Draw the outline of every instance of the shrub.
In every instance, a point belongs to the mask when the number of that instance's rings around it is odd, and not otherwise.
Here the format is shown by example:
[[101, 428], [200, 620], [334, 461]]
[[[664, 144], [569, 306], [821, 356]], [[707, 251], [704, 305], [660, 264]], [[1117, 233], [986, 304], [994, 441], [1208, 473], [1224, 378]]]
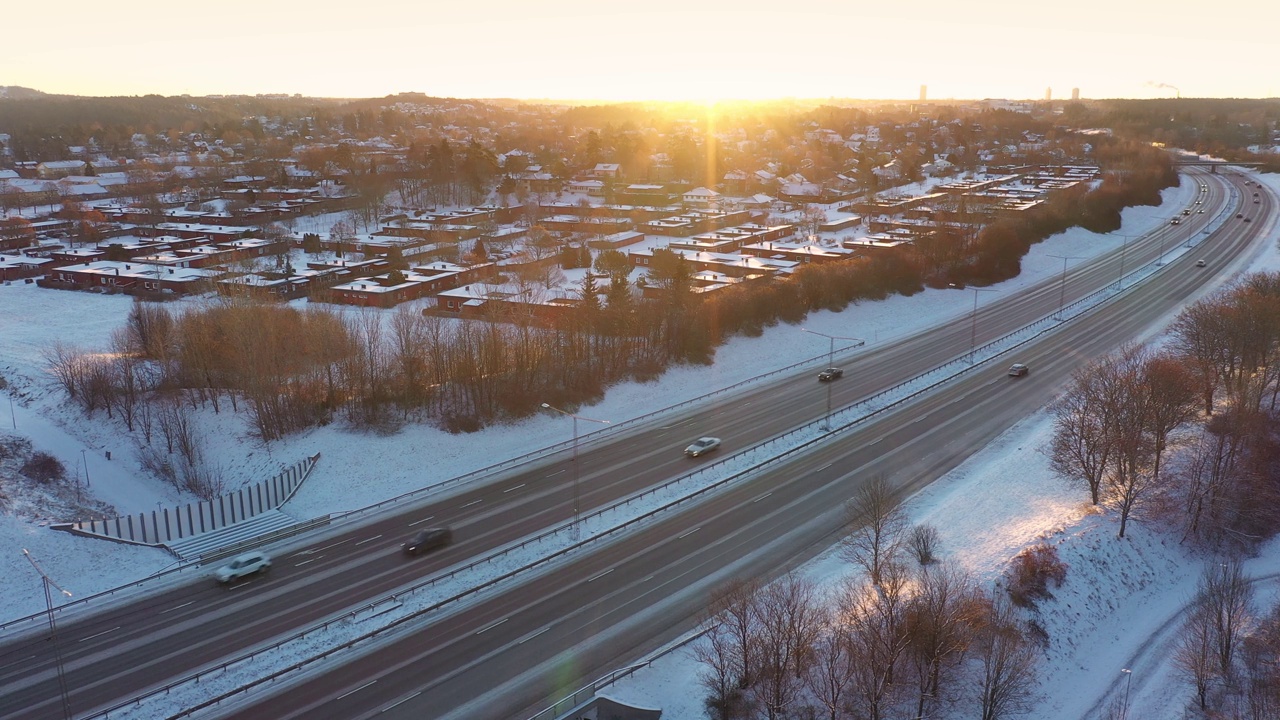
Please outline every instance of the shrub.
[[1032, 608], [1041, 600], [1053, 597], [1049, 589], [1050, 583], [1055, 587], [1060, 587], [1066, 578], [1068, 566], [1060, 560], [1054, 547], [1042, 543], [1025, 549], [1014, 558], [1009, 574], [1008, 591], [1013, 602], [1018, 606]]
[[910, 549], [921, 566], [925, 566], [937, 561], [937, 550], [940, 543], [940, 533], [933, 525], [924, 524], [913, 527], [909, 534], [907, 542]]
[[30, 456], [20, 470], [21, 474], [31, 479], [44, 483], [64, 479], [66, 474], [65, 468], [62, 462], [48, 453], [37, 451]]

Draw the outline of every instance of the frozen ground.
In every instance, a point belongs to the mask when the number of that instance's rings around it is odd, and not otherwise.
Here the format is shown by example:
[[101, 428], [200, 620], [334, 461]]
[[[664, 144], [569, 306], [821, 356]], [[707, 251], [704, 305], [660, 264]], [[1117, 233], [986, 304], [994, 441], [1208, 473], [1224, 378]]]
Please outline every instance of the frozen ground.
[[[466, 436], [455, 436], [414, 424], [391, 436], [372, 436], [329, 426], [267, 447], [249, 440], [241, 418], [207, 413], [206, 449], [237, 482], [256, 482], [306, 454], [323, 451], [324, 458], [289, 510], [300, 518], [357, 507], [562, 440], [570, 434], [566, 421], [544, 416]], [[112, 330], [121, 325], [131, 302], [125, 298], [49, 291], [16, 284], [0, 289], [0, 372], [16, 388], [15, 431], [76, 469], [86, 459], [94, 493], [125, 511], [188, 499], [139, 472], [127, 436], [102, 418], [87, 421], [66, 404], [43, 369], [41, 350], [55, 340], [104, 350]], [[1034, 538], [1049, 534], [1071, 563], [1071, 553], [1118, 553], [1109, 517], [1085, 516], [1078, 497], [1049, 474], [1040, 452], [1048, 422], [1039, 416], [1029, 419], [912, 501], [911, 514], [944, 529], [947, 553], [984, 577], [995, 578], [1012, 555]], [[1046, 676], [1065, 679], [1045, 686], [1044, 717], [1079, 717], [1084, 685], [1102, 691], [1110, 680], [1102, 675], [1109, 662], [1123, 664], [1144, 637], [1141, 622], [1186, 600], [1185, 585], [1194, 582], [1198, 562], [1139, 525], [1124, 552], [1136, 552], [1150, 568], [1138, 582], [1119, 574], [1122, 562], [1096, 564], [1113, 569], [1086, 576], [1072, 562], [1073, 575], [1058, 597], [1066, 603], [1075, 586], [1097, 597], [1072, 601], [1081, 607], [1060, 611], [1062, 641], [1050, 651]], [[44, 605], [39, 582], [20, 555], [27, 546], [51, 574], [78, 595], [90, 594], [163, 568], [171, 559], [158, 551], [79, 540], [6, 515], [0, 523], [0, 572], [11, 578], [30, 578], [31, 583], [5, 583], [6, 618], [39, 611]], [[781, 325], [754, 339], [738, 338], [719, 349], [713, 366], [674, 369], [656, 383], [619, 385], [583, 414], [617, 422], [827, 351], [827, 340]], [[967, 291], [934, 291], [851, 307], [842, 313], [814, 313], [803, 325], [821, 332], [867, 338], [869, 347], [947, 320], [966, 317], [973, 299]], [[667, 718], [701, 718], [688, 655], [682, 651], [612, 690], [645, 704], [663, 704]], [[1007, 292], [1061, 272], [1061, 261], [1049, 255], [1091, 256], [1120, 246], [1121, 234], [1097, 235], [1076, 229], [1035, 246], [1024, 261], [1022, 276], [996, 287]], [[1194, 182], [1166, 191], [1163, 207], [1126, 210], [1124, 232], [1131, 235], [1156, 226], [1194, 196]], [[1115, 613], [1135, 583], [1157, 602], [1129, 614]], [[1136, 671], [1133, 692], [1167, 699], [1174, 688], [1150, 687]], [[1068, 633], [1070, 612], [1082, 612], [1092, 636]], [[845, 571], [830, 556], [815, 566], [832, 576]], [[1260, 264], [1280, 266], [1272, 250]]]

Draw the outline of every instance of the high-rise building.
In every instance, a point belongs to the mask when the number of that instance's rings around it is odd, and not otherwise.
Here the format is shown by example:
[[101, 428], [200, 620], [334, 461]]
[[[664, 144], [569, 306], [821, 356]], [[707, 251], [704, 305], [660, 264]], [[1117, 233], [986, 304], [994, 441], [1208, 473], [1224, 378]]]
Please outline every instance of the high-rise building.
[[1072, 88], [1071, 99], [1074, 101], [1078, 101], [1080, 98], [1080, 88]]
[[920, 101], [926, 101], [927, 97], [927, 85], [920, 85], [919, 98]]
[[1047, 87], [1045, 93], [1045, 101], [1052, 101], [1052, 87]]

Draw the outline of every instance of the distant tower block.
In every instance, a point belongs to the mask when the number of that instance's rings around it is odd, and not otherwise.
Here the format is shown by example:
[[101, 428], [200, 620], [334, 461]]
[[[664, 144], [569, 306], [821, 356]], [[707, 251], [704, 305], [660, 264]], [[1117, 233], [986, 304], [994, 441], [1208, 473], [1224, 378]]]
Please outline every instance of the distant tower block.
[[926, 101], [927, 97], [927, 85], [920, 85], [919, 100], [921, 101]]
[[1074, 101], [1078, 101], [1080, 98], [1080, 88], [1072, 88], [1071, 99]]
[[1046, 88], [1045, 95], [1045, 101], [1052, 101], [1052, 88], [1050, 87]]

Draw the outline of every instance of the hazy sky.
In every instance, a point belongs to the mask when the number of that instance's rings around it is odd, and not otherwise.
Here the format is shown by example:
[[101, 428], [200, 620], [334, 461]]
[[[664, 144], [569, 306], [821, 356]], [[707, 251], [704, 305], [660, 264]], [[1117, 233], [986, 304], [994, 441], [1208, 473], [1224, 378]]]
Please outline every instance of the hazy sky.
[[0, 85], [21, 85], [49, 92], [90, 95], [299, 93], [314, 96], [369, 97], [414, 90], [436, 96], [589, 99], [690, 99], [806, 97], [914, 98], [925, 83], [930, 98], [1043, 98], [1047, 87], [1060, 99], [1078, 87], [1085, 98], [1173, 96], [1175, 86], [1185, 97], [1280, 97], [1280, 73], [1273, 71], [1280, 49], [1273, 33], [1280, 24], [1280, 2], [1271, 0], [1200, 3], [1183, 0], [1023, 0], [771, 0], [485, 0], [477, 3], [436, 0], [222, 0], [208, 4], [173, 0], [65, 0], [57, 3], [5, 3], [0, 51]]

